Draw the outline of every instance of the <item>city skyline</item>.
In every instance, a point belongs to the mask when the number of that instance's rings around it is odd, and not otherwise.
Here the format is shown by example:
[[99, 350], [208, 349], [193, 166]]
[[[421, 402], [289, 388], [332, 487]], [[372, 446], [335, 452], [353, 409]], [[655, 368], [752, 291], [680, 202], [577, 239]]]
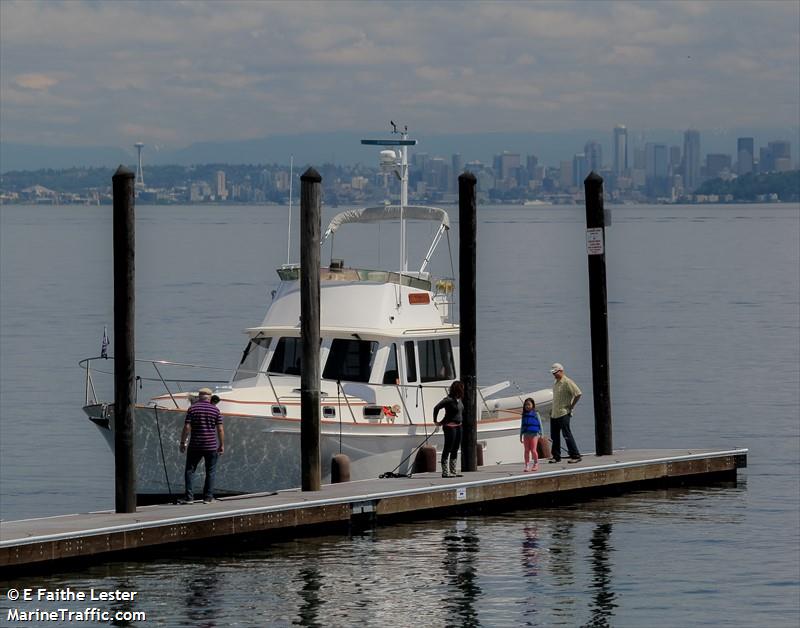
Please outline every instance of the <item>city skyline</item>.
[[[486, 162], [456, 153], [446, 156], [420, 151], [411, 154], [409, 176], [411, 198], [423, 202], [455, 202], [458, 177], [463, 169], [476, 175], [480, 200], [492, 202], [549, 201], [559, 203], [579, 203], [583, 194], [583, 181], [591, 171], [603, 176], [606, 199], [611, 202], [728, 202], [750, 199], [797, 200], [798, 171], [792, 160], [790, 140], [774, 140], [760, 146], [753, 137], [737, 137], [735, 153], [702, 151], [702, 132], [693, 128], [683, 132], [683, 146], [651, 142], [641, 145], [642, 136], [629, 148], [627, 128], [617, 124], [612, 131], [613, 156], [610, 163], [604, 162], [601, 142], [592, 139], [585, 141], [582, 152], [574, 154], [571, 160], [561, 160], [557, 166], [548, 165], [535, 154], [503, 150]], [[290, 188], [290, 173], [280, 163], [226, 164], [218, 162], [209, 164], [154, 166], [158, 183], [150, 188], [143, 184], [142, 142], [133, 145], [137, 152], [136, 178], [139, 198], [147, 202], [281, 202]], [[10, 173], [0, 178], [0, 201], [90, 203], [110, 202], [110, 187], [100, 168], [92, 172], [66, 172], [42, 171]], [[358, 163], [353, 167], [329, 162], [320, 166], [328, 180], [327, 196], [335, 204], [385, 200], [398, 193], [397, 182], [376, 167]], [[41, 181], [71, 188], [69, 193], [41, 185]], [[791, 178], [763, 178], [788, 173]], [[74, 177], [85, 182], [76, 188]], [[231, 168], [233, 175], [229, 181], [226, 170]]]
[[[321, 133], [384, 128], [389, 117], [409, 125], [416, 137], [469, 132], [557, 132], [622, 124], [629, 128], [711, 129], [722, 123], [730, 128], [797, 127], [800, 96], [800, 60], [798, 56], [800, 5], [794, 2], [715, 2], [357, 3], [0, 2], [0, 125], [4, 142], [59, 147], [128, 146], [139, 140], [155, 150], [173, 150], [197, 142], [241, 141], [288, 133]], [[605, 152], [611, 154], [608, 139], [601, 137]]]
[[[383, 136], [389, 131], [385, 128], [377, 131], [282, 135], [240, 141], [218, 142], [198, 142], [174, 151], [168, 151], [144, 142], [138, 142], [118, 147], [40, 147], [0, 142], [0, 172], [79, 167], [99, 167], [138, 162], [140, 143], [149, 164], [160, 165], [283, 163], [292, 155], [298, 163], [314, 164], [331, 163], [346, 164], [369, 163], [370, 153], [359, 143], [361, 138]], [[582, 149], [584, 153], [591, 152], [593, 166], [599, 162], [619, 174], [617, 166], [618, 133], [624, 148], [623, 169], [633, 165], [634, 151], [654, 143], [682, 149], [686, 129], [638, 129], [619, 124], [612, 129], [578, 130], [547, 133], [484, 133], [421, 136], [411, 134], [419, 141], [414, 150], [444, 156], [462, 152], [472, 160], [491, 161], [493, 154], [504, 152], [536, 155], [543, 164], [553, 165], [565, 159], [570, 159]], [[767, 146], [770, 142], [785, 141], [800, 147], [800, 126], [789, 129], [697, 129], [704, 136], [703, 147], [705, 153], [727, 153], [737, 162], [740, 138], [750, 138], [756, 147], [751, 156], [758, 158], [758, 146]], [[791, 160], [794, 167], [800, 164], [796, 150]]]

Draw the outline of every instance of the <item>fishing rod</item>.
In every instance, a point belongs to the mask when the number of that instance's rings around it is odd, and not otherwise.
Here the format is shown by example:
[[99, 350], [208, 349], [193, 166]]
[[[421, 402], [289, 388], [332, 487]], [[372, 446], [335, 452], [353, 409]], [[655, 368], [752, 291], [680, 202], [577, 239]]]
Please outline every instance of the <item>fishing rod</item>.
[[435, 429], [416, 447], [391, 471], [385, 472], [379, 475], [379, 479], [389, 478], [412, 477], [412, 474], [400, 474], [396, 472], [403, 464], [423, 446], [427, 443], [427, 441], [439, 431], [439, 425], [436, 425]]

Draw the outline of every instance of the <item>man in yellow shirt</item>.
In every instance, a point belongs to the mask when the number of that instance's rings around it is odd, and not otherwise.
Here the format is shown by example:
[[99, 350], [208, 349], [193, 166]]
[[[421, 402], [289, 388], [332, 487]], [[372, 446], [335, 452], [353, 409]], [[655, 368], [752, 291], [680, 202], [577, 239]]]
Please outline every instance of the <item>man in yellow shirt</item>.
[[561, 458], [561, 434], [563, 431], [571, 463], [579, 462], [582, 458], [570, 428], [570, 421], [573, 409], [581, 397], [581, 391], [574, 381], [565, 375], [563, 366], [559, 363], [554, 363], [550, 368], [555, 380], [553, 387], [553, 397], [550, 421], [553, 457], [548, 461], [552, 463], [559, 462]]

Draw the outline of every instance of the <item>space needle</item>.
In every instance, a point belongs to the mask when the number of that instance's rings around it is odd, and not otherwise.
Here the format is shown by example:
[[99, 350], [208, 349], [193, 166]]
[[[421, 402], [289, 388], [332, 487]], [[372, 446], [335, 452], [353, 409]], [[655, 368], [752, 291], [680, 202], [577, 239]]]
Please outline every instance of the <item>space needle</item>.
[[144, 188], [143, 172], [142, 167], [142, 149], [145, 144], [138, 142], [133, 145], [136, 147], [138, 154], [138, 163], [135, 178], [135, 187]]

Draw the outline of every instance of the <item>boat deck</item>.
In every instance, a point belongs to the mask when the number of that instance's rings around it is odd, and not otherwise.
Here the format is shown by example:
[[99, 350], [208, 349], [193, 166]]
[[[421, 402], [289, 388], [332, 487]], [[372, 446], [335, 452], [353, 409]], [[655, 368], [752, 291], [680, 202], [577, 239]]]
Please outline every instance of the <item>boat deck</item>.
[[580, 463], [541, 464], [538, 472], [522, 473], [522, 463], [482, 467], [459, 478], [443, 478], [437, 473], [417, 474], [410, 478], [372, 479], [323, 486], [319, 492], [304, 492], [294, 489], [272, 493], [223, 498], [207, 504], [141, 506], [135, 513], [96, 512], [3, 522], [0, 526], [0, 570], [49, 567], [54, 561], [105, 558], [117, 553], [158, 546], [181, 544], [211, 538], [221, 540], [263, 533], [287, 535], [308, 534], [316, 526], [347, 528], [358, 521], [380, 524], [398, 518], [427, 517], [438, 511], [520, 507], [532, 508], [541, 503], [543, 496], [571, 499], [578, 493], [591, 495], [638, 488], [649, 483], [696, 481], [715, 478], [736, 478], [737, 469], [746, 467], [747, 449], [726, 450], [627, 450], [601, 457], [586, 454]]

